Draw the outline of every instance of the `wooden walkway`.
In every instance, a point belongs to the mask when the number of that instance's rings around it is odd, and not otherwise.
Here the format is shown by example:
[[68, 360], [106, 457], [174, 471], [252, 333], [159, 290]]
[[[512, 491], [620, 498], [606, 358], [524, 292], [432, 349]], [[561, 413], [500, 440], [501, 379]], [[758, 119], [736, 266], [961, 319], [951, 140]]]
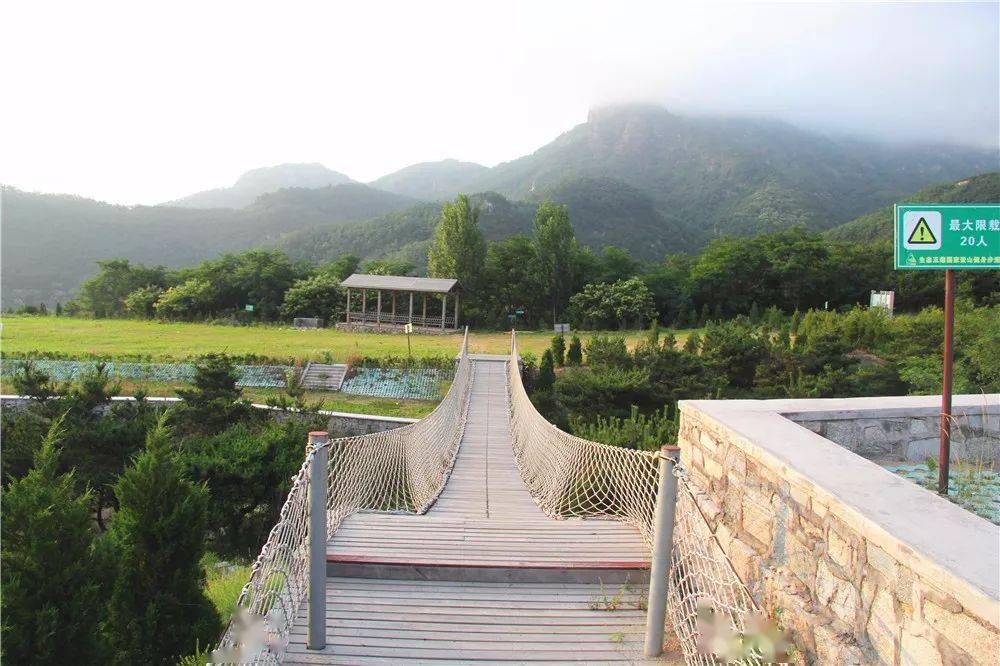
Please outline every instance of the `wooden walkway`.
[[439, 499], [425, 516], [361, 513], [347, 517], [328, 546], [328, 646], [323, 652], [306, 650], [306, 608], [294, 629], [285, 662], [290, 664], [493, 663], [639, 662], [645, 617], [644, 605], [649, 551], [635, 531], [619, 522], [604, 520], [554, 520], [544, 515], [526, 491], [514, 462], [509, 433], [505, 357], [473, 356], [473, 382], [467, 427], [453, 471]]

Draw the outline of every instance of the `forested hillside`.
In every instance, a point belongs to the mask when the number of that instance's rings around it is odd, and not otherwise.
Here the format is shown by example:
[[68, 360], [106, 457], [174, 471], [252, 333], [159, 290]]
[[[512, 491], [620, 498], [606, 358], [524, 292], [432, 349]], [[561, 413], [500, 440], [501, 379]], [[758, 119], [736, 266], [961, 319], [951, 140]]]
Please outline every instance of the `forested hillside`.
[[[932, 202], [937, 203], [993, 203], [1000, 202], [1000, 173], [989, 173], [959, 181], [941, 184], [926, 188], [904, 199], [906, 203]], [[825, 234], [829, 239], [846, 241], [858, 241], [891, 240], [893, 236], [893, 206], [890, 205], [829, 230]]]
[[118, 206], [73, 196], [30, 193], [7, 187], [2, 189], [2, 263], [3, 305], [7, 307], [21, 303], [66, 302], [85, 277], [95, 273], [97, 261], [121, 256], [136, 262], [177, 267], [190, 265], [223, 252], [244, 249], [274, 241], [287, 232], [320, 223], [335, 224], [364, 219], [412, 206], [413, 199], [373, 189], [356, 182], [326, 188], [284, 190], [264, 197], [246, 209], [193, 209], [162, 206]]
[[350, 178], [343, 174], [329, 169], [320, 164], [286, 164], [255, 169], [247, 172], [240, 177], [233, 186], [202, 191], [165, 204], [163, 205], [192, 208], [242, 208], [251, 204], [260, 196], [284, 188], [318, 188], [351, 182]]
[[529, 198], [576, 175], [615, 178], [647, 193], [665, 218], [677, 221], [700, 244], [715, 236], [755, 234], [802, 224], [814, 231], [823, 231], [888, 203], [929, 184], [997, 170], [999, 160], [995, 151], [945, 146], [896, 146], [852, 139], [827, 137], [772, 120], [678, 116], [656, 106], [622, 106], [592, 111], [588, 120], [532, 154], [494, 167], [473, 184], [478, 191], [493, 190], [515, 198]]
[[[630, 106], [593, 111], [589, 119], [532, 154], [491, 168], [454, 160], [417, 164], [363, 185], [318, 164], [283, 165], [247, 172], [233, 187], [199, 193], [169, 205], [122, 207], [70, 196], [33, 194], [9, 188], [3, 189], [3, 306], [66, 300], [98, 260], [119, 257], [150, 264], [189, 265], [227, 251], [277, 244], [296, 258], [324, 261], [348, 252], [367, 258], [404, 258], [421, 268], [440, 203], [458, 192], [475, 193], [484, 204], [482, 227], [491, 240], [528, 230], [538, 203], [547, 199], [568, 205], [581, 245], [597, 250], [608, 244], [624, 247], [641, 260], [657, 260], [670, 253], [696, 251], [715, 238], [761, 234], [799, 226], [815, 232], [824, 231], [894, 202], [913, 197], [913, 192], [932, 184], [1000, 170], [996, 152], [963, 147], [896, 146], [818, 135], [775, 121], [677, 116], [660, 107]], [[994, 180], [969, 179], [970, 184], [948, 196], [997, 200]]]
[[439, 161], [418, 163], [381, 177], [369, 183], [373, 187], [387, 191], [429, 201], [440, 201], [453, 198], [457, 194], [470, 191], [469, 187], [476, 178], [489, 171], [487, 167], [478, 164], [449, 159]]

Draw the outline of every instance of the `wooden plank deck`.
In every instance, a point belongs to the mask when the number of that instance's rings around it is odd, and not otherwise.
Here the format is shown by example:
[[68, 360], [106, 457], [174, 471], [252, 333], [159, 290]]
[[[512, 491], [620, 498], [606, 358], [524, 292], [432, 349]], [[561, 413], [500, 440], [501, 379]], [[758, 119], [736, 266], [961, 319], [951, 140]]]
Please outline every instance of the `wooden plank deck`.
[[362, 513], [347, 517], [328, 546], [328, 647], [320, 652], [305, 649], [306, 608], [295, 626], [285, 661], [292, 664], [447, 663], [599, 663], [640, 661], [648, 549], [634, 530], [613, 520], [551, 520], [541, 512], [522, 483], [512, 455], [506, 393], [506, 357], [475, 356], [468, 421], [455, 466], [441, 496], [425, 516]]

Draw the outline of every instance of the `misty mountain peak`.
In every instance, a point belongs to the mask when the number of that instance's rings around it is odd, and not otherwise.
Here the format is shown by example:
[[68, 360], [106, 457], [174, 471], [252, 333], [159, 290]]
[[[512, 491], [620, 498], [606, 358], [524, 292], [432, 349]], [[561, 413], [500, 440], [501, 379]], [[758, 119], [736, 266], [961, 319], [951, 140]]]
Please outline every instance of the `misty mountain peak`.
[[328, 168], [318, 163], [290, 163], [254, 169], [246, 172], [237, 179], [233, 186], [202, 191], [163, 205], [191, 208], [243, 208], [251, 204], [262, 195], [269, 194], [285, 188], [319, 188], [353, 182], [348, 176]]

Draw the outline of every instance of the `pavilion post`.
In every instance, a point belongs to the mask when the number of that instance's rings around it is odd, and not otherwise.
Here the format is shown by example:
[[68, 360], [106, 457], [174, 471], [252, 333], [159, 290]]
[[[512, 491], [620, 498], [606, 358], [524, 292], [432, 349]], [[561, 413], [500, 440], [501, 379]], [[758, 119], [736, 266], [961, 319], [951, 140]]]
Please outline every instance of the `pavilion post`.
[[396, 293], [394, 290], [392, 293], [392, 305], [391, 310], [392, 318], [391, 323], [394, 324], [396, 323]]
[[381, 305], [382, 297], [380, 288], [377, 292], [377, 303], [376, 320], [377, 328], [380, 329], [381, 321]]
[[351, 308], [351, 290], [349, 287], [347, 290], [346, 317], [346, 323], [350, 324]]
[[459, 321], [460, 299], [460, 294], [456, 292], [455, 297], [454, 327], [456, 330], [459, 326]]
[[421, 294], [422, 306], [422, 325], [427, 327], [427, 298], [426, 293]]
[[362, 289], [362, 322], [367, 322], [366, 311], [367, 289]]
[[413, 292], [409, 292], [409, 307], [408, 322], [412, 324], [413, 318]]
[[445, 328], [446, 319], [447, 303], [447, 294], [442, 294], [442, 306], [441, 321], [440, 328], [443, 329]]

